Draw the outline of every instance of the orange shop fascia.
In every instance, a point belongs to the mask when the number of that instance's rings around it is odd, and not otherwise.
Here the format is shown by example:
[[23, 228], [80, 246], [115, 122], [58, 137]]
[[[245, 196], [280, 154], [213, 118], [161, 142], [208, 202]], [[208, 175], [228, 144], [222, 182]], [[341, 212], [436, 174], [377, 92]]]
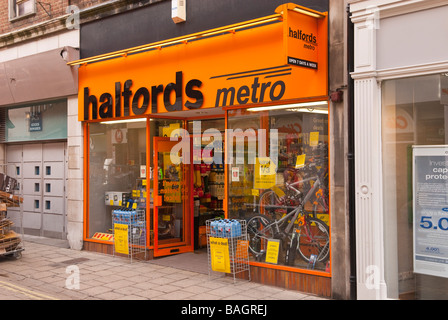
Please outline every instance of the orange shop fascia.
[[289, 3], [278, 7], [273, 15], [203, 32], [71, 62], [68, 65], [79, 65], [79, 121], [104, 121], [205, 108], [228, 107], [242, 107], [275, 104], [297, 100], [314, 100], [328, 97], [328, 14], [311, 10], [294, 4]]

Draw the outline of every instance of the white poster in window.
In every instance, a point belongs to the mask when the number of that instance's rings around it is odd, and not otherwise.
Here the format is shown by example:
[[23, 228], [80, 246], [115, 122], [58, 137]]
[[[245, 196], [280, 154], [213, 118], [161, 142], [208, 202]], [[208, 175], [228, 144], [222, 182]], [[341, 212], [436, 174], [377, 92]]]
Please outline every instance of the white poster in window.
[[232, 182], [239, 182], [240, 178], [239, 180], [239, 167], [233, 167], [232, 170]]
[[127, 130], [126, 128], [123, 128], [119, 129], [112, 129], [111, 132], [112, 144], [120, 144], [127, 143]]
[[413, 146], [413, 208], [414, 230], [413, 238], [414, 244], [414, 272], [428, 275], [448, 278], [448, 146]]

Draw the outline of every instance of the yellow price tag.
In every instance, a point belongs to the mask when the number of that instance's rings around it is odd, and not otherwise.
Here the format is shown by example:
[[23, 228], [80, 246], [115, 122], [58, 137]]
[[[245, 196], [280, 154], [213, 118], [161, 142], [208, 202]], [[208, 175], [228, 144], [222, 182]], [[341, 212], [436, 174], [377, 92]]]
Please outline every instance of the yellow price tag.
[[140, 197], [140, 190], [132, 190], [132, 197]]
[[319, 132], [310, 132], [310, 146], [316, 146], [318, 145], [319, 137]]
[[306, 155], [304, 154], [297, 156], [296, 165], [295, 167], [296, 169], [304, 167], [305, 163]]

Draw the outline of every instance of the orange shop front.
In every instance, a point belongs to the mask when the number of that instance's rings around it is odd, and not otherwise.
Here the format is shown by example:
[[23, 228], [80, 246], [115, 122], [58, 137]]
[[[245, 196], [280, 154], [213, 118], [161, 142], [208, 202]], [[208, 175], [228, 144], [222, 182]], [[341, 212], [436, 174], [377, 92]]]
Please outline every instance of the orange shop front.
[[[69, 64], [79, 65], [79, 119], [84, 125], [84, 204], [84, 247], [88, 250], [112, 253], [114, 249], [113, 214], [117, 208], [130, 206], [143, 212], [146, 224], [141, 235], [145, 238], [145, 252], [148, 259], [200, 250], [207, 247], [205, 221], [219, 217], [247, 221], [248, 228], [263, 229], [267, 222], [284, 221], [286, 231], [281, 226], [257, 239], [250, 239], [249, 252], [252, 280], [328, 296], [331, 290], [330, 223], [328, 169], [329, 120], [328, 113], [328, 35], [327, 15], [292, 4], [279, 6], [273, 15], [199, 33], [76, 61]], [[325, 234], [326, 242], [317, 244], [324, 253], [321, 258], [304, 227]], [[266, 259], [267, 240], [277, 244], [276, 259]], [[302, 209], [296, 216], [289, 214], [300, 205]]]

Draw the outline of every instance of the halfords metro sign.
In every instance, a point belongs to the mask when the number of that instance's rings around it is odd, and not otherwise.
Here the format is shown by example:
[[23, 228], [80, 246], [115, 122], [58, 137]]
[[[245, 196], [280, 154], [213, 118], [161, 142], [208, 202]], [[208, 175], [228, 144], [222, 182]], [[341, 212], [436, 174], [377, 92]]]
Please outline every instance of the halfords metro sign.
[[327, 15], [317, 18], [291, 10], [291, 5], [283, 5], [276, 10], [283, 13], [283, 19], [275, 23], [210, 38], [90, 64], [79, 66], [79, 121], [108, 119], [204, 108], [265, 104], [271, 102], [321, 96], [327, 95]]

